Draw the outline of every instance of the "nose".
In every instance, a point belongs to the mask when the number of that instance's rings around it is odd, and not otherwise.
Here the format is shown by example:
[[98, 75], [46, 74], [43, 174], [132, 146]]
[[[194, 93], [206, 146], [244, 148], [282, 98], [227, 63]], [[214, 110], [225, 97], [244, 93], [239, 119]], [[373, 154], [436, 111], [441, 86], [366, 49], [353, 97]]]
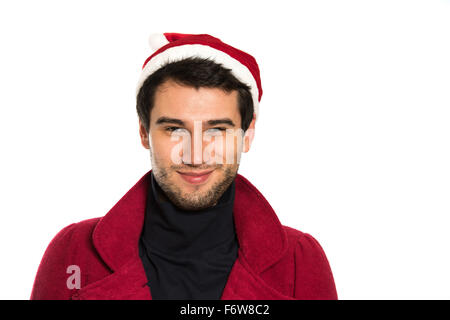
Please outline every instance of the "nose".
[[188, 162], [194, 165], [201, 165], [203, 162], [203, 151], [204, 147], [203, 138], [202, 121], [194, 121], [194, 127], [191, 135], [187, 142], [190, 140], [190, 145], [185, 147], [189, 150], [183, 149], [189, 152], [187, 154], [183, 154], [183, 159], [182, 157], [184, 163]]

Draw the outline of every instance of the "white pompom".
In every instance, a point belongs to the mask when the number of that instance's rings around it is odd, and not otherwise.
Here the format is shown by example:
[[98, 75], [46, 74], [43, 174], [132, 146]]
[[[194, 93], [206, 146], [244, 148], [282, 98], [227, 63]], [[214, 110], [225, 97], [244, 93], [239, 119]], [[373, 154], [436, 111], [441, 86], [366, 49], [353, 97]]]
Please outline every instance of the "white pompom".
[[148, 41], [151, 48], [151, 49], [155, 51], [167, 44], [169, 43], [169, 42], [165, 36], [161, 33], [154, 33], [149, 36]]

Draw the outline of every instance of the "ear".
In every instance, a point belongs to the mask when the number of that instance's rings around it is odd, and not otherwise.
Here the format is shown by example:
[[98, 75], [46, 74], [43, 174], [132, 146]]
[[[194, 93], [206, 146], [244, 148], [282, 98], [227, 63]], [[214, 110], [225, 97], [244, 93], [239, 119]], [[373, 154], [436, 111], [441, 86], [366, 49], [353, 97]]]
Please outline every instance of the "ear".
[[249, 151], [251, 144], [254, 138], [255, 124], [256, 119], [256, 115], [254, 112], [253, 117], [253, 118], [249, 126], [249, 127], [245, 133], [244, 139], [244, 143], [242, 152], [244, 152], [245, 153]]
[[141, 143], [144, 148], [149, 149], [150, 149], [149, 138], [149, 134], [146, 130], [141, 121], [140, 119], [139, 121], [139, 132], [141, 140]]

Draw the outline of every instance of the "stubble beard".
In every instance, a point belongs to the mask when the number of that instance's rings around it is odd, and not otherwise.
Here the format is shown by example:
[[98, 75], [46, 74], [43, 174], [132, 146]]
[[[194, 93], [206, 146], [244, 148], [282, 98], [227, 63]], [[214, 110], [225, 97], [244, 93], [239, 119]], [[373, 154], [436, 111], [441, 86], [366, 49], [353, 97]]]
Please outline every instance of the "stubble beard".
[[[152, 172], [158, 184], [164, 192], [166, 197], [176, 206], [181, 209], [192, 211], [199, 210], [214, 206], [231, 184], [236, 176], [239, 164], [229, 165], [221, 165], [215, 167], [215, 172], [216, 174], [221, 172], [222, 179], [216, 182], [206, 191], [200, 191], [202, 186], [198, 186], [195, 191], [191, 193], [187, 193], [182, 190], [179, 185], [170, 180], [177, 174], [176, 170], [182, 170], [187, 167], [181, 168], [180, 166], [168, 167], [160, 166], [152, 157]], [[206, 169], [211, 169], [211, 167], [207, 168], [201, 168], [201, 170]]]

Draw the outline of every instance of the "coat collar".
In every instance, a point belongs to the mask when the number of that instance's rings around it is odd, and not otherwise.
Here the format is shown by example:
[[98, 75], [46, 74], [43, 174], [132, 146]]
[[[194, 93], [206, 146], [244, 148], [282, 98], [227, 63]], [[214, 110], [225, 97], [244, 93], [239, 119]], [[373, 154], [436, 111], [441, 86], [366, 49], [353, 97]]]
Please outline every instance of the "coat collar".
[[[233, 267], [223, 294], [223, 298], [237, 298], [233, 283], [240, 281], [247, 282], [247, 287], [257, 296], [267, 292], [262, 296], [267, 298], [284, 299], [288, 298], [266, 286], [259, 277], [260, 273], [274, 264], [283, 256], [287, 249], [287, 238], [283, 228], [273, 209], [260, 192], [245, 178], [238, 173], [235, 178], [236, 186], [233, 214], [239, 245], [238, 258]], [[97, 290], [102, 287], [102, 281], [109, 287], [116, 281], [120, 281], [122, 292], [127, 295], [126, 287], [128, 284], [136, 299], [140, 294], [144, 298], [147, 290], [143, 276], [145, 276], [138, 251], [138, 242], [143, 226], [151, 169], [131, 188], [97, 224], [93, 232], [93, 243], [100, 257], [115, 272], [98, 283], [89, 284], [86, 288], [93, 287], [90, 297], [94, 297]], [[133, 280], [131, 274], [139, 274], [140, 278]], [[87, 290], [81, 289], [81, 293]]]

